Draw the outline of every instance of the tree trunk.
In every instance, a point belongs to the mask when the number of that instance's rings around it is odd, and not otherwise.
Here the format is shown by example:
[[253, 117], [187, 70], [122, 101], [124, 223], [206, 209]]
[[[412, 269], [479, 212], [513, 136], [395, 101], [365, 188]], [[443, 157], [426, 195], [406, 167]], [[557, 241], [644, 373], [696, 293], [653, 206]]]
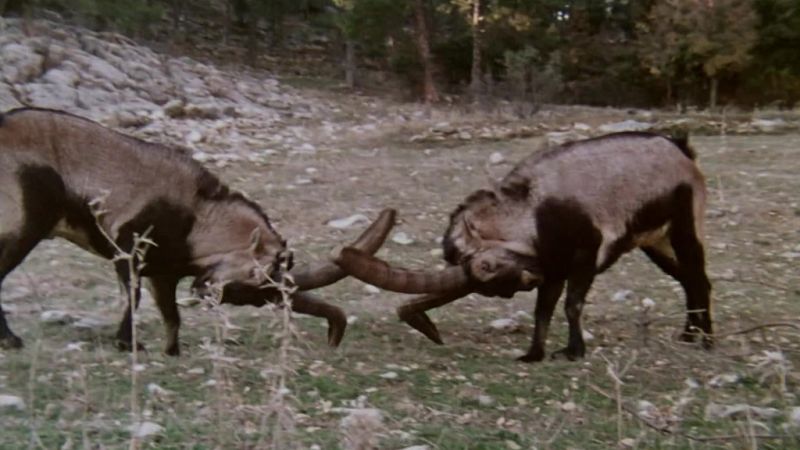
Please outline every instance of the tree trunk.
[[665, 104], [668, 106], [672, 105], [673, 97], [673, 85], [671, 77], [667, 77], [666, 82], [666, 100]]
[[423, 0], [414, 0], [414, 4], [416, 23], [416, 41], [421, 62], [423, 66], [423, 83], [424, 101], [427, 103], [434, 103], [439, 101], [439, 95], [435, 86], [433, 76], [433, 65], [430, 53], [429, 38], [426, 22]]
[[355, 43], [351, 38], [346, 38], [345, 43], [345, 71], [346, 85], [351, 89], [355, 87], [356, 58], [355, 51]]
[[481, 0], [473, 0], [472, 7], [472, 42], [473, 40], [471, 75], [471, 79], [470, 90], [474, 101], [482, 91], [481, 74], [481, 49], [482, 47], [480, 18], [480, 10]]
[[710, 95], [709, 106], [711, 110], [715, 110], [717, 106], [718, 82], [718, 77], [710, 77]]

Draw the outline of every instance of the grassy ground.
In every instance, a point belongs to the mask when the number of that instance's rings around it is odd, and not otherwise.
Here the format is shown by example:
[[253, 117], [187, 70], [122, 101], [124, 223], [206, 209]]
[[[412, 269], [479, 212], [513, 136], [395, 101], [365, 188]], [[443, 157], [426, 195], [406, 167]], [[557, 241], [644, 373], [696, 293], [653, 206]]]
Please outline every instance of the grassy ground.
[[[149, 352], [139, 355], [137, 387], [132, 391], [130, 355], [115, 351], [111, 339], [123, 308], [110, 265], [63, 242], [44, 242], [4, 283], [3, 300], [12, 327], [27, 342], [23, 351], [0, 351], [0, 393], [24, 398], [25, 410], [0, 409], [0, 448], [125, 448], [130, 442], [131, 392], [136, 395], [143, 419], [161, 425], [164, 431], [141, 442], [143, 448], [342, 448], [342, 420], [355, 408], [377, 408], [383, 413], [380, 425], [367, 420], [347, 431], [350, 438], [386, 450], [424, 444], [436, 449], [741, 448], [800, 448], [800, 431], [788, 425], [791, 408], [799, 406], [800, 334], [796, 328], [775, 326], [737, 333], [755, 325], [791, 322], [797, 326], [800, 313], [800, 198], [800, 135], [694, 138], [711, 192], [707, 228], [709, 269], [714, 285], [716, 323], [721, 339], [713, 353], [674, 341], [684, 319], [681, 289], [638, 254], [628, 255], [594, 284], [584, 318], [593, 338], [583, 362], [550, 361], [529, 366], [513, 360], [527, 347], [532, 325], [533, 294], [506, 300], [470, 296], [431, 313], [447, 344], [438, 347], [397, 320], [393, 312], [404, 296], [369, 292], [359, 283], [348, 279], [319, 293], [345, 308], [354, 320], [340, 349], [326, 348], [324, 324], [314, 318], [294, 317], [297, 331], [288, 360], [279, 356], [280, 312], [249, 308], [183, 308], [182, 357], [162, 356], [163, 331], [153, 303], [145, 302], [139, 313], [139, 333]], [[489, 154], [499, 150], [512, 163], [540, 146], [539, 140], [441, 147], [391, 146], [327, 149], [314, 155], [273, 155], [265, 165], [231, 165], [217, 172], [260, 202], [296, 249], [299, 262], [323, 257], [334, 244], [352, 238], [359, 230], [336, 231], [324, 222], [359, 212], [373, 217], [384, 205], [398, 208], [402, 220], [397, 229], [414, 237], [411, 245], [386, 244], [380, 255], [405, 266], [424, 267], [439, 263], [436, 239], [443, 232], [448, 214], [466, 194], [511, 169], [511, 164], [488, 165]], [[56, 309], [94, 324], [89, 328], [40, 321], [40, 313]], [[550, 351], [564, 346], [567, 326], [559, 312], [551, 330]], [[286, 396], [275, 404], [275, 367], [291, 369]], [[744, 410], [727, 418], [714, 418], [714, 406], [739, 404], [776, 410]], [[504, 332], [488, 327], [492, 319], [516, 317], [520, 326]], [[611, 299], [619, 290], [632, 290], [629, 300], [616, 302]], [[643, 298], [652, 298], [656, 305], [646, 310], [640, 305]], [[276, 412], [286, 419], [276, 428]], [[285, 427], [283, 439], [274, 433]]]

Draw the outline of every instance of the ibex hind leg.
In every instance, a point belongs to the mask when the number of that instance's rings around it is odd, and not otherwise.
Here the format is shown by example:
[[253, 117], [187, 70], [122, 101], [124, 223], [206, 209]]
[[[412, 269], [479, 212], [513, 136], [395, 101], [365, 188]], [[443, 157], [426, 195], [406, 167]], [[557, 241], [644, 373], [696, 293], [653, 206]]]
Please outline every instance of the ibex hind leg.
[[[13, 238], [7, 237], [0, 240], [0, 291], [2, 291], [2, 283], [6, 275], [12, 271], [22, 260], [24, 256], [20, 257], [16, 257], [14, 250], [15, 243]], [[0, 348], [20, 348], [24, 345], [22, 339], [15, 335], [11, 330], [8, 325], [2, 306], [0, 306]]]
[[[62, 209], [65, 202], [65, 189], [61, 178], [53, 169], [30, 166], [20, 168], [16, 174], [21, 202], [6, 202], [0, 205], [0, 213], [4, 215], [4, 225], [15, 224], [12, 230], [0, 230], [0, 290], [7, 275], [17, 267], [41, 240], [48, 236], [63, 215]], [[15, 348], [23, 347], [22, 340], [10, 330], [4, 313], [0, 306], [0, 347]], [[10, 183], [15, 181], [3, 180]]]
[[675, 254], [678, 265], [678, 280], [681, 284], [685, 292], [688, 315], [682, 339], [686, 341], [693, 341], [697, 335], [702, 335], [704, 347], [709, 348], [713, 345], [712, 334], [713, 334], [711, 312], [711, 285], [705, 270], [705, 257], [703, 245], [696, 228], [696, 223], [693, 212], [693, 191], [687, 186], [676, 193], [676, 215], [673, 219], [670, 235], [670, 242]]
[[[2, 289], [2, 283], [6, 276], [18, 266], [30, 252], [40, 240], [32, 237], [23, 238], [19, 238], [15, 236], [8, 236], [0, 240], [0, 292]], [[0, 347], [11, 348], [19, 348], [23, 346], [22, 340], [11, 331], [7, 323], [2, 307], [0, 307]]]

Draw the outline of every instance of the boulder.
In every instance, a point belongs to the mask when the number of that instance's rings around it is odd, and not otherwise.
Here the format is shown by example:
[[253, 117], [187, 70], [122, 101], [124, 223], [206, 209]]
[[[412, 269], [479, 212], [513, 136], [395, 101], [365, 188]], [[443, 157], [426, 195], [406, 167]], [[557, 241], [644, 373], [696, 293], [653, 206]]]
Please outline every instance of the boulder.
[[0, 73], [5, 81], [12, 84], [29, 82], [40, 76], [43, 70], [43, 66], [44, 58], [31, 47], [17, 43], [10, 43], [0, 49], [0, 61], [4, 62], [0, 66]]

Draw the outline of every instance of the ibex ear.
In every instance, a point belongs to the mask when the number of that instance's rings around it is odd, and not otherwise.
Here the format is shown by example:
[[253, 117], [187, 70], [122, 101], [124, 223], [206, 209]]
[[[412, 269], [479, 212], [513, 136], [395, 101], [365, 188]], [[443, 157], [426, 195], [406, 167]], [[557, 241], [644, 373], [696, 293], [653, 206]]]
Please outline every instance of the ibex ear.
[[473, 259], [470, 264], [470, 271], [473, 277], [474, 277], [481, 282], [488, 282], [494, 278], [501, 266], [493, 258], [482, 255]]
[[255, 228], [251, 234], [249, 240], [249, 249], [251, 253], [256, 254], [260, 252], [263, 248], [261, 241], [261, 232], [260, 228]]

